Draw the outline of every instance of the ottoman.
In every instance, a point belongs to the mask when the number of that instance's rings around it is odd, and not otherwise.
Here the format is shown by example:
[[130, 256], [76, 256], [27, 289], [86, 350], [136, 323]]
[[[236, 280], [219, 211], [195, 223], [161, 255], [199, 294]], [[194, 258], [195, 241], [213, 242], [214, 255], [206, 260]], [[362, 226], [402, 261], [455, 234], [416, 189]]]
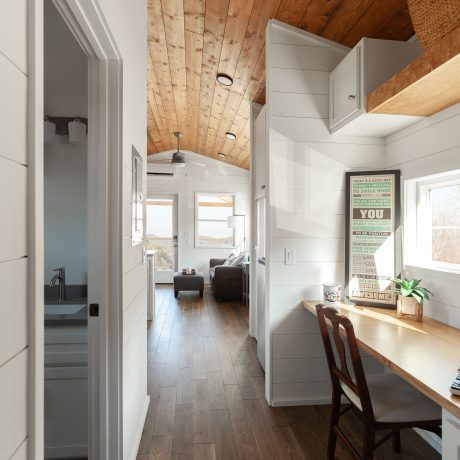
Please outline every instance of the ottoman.
[[184, 275], [180, 272], [175, 272], [174, 277], [174, 293], [176, 298], [177, 298], [179, 291], [199, 291], [200, 297], [203, 297], [204, 283], [204, 277], [203, 273], [197, 271], [194, 275], [190, 274]]

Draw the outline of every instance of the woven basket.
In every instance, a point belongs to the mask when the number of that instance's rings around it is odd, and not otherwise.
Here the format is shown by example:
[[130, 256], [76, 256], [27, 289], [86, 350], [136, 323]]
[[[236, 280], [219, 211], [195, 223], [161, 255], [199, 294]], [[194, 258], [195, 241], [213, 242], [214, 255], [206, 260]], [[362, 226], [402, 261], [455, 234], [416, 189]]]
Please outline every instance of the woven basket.
[[453, 29], [460, 25], [460, 0], [408, 0], [408, 6], [415, 32], [420, 43], [425, 49], [429, 49]]

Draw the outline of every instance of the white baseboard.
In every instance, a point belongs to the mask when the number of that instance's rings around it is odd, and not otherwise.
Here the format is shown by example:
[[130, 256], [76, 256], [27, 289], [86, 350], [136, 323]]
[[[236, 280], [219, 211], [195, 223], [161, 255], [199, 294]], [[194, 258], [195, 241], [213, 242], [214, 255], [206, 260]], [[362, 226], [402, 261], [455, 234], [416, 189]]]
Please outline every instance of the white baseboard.
[[435, 433], [424, 430], [418, 428], [414, 428], [414, 431], [432, 447], [440, 454], [442, 455], [442, 439], [438, 436]]
[[141, 440], [143, 431], [150, 402], [150, 396], [147, 395], [145, 401], [143, 410], [142, 415], [140, 418], [138, 428], [137, 430], [136, 441], [134, 444], [134, 450], [128, 458], [131, 460], [136, 460]]

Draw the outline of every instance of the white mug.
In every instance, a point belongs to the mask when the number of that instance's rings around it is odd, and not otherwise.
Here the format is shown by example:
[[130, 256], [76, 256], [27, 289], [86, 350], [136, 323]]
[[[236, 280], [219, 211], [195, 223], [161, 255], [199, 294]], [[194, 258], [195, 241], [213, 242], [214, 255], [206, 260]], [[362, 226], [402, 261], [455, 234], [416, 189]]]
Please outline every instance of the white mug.
[[325, 306], [332, 306], [336, 307], [340, 305], [342, 298], [342, 285], [337, 283], [326, 283], [322, 284], [323, 290], [323, 299]]

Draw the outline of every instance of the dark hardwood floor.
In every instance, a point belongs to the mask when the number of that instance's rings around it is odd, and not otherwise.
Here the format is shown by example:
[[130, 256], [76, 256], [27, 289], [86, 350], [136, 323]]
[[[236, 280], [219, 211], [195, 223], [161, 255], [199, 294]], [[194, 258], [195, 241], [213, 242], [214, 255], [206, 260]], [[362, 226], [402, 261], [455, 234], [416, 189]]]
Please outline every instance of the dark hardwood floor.
[[[248, 334], [248, 311], [242, 304], [231, 302], [216, 302], [207, 288], [203, 299], [192, 293], [180, 294], [176, 300], [171, 286], [157, 287], [156, 320], [148, 325], [148, 389], [151, 399], [137, 460], [196, 459], [300, 459], [313, 460], [325, 458], [329, 412], [329, 406], [312, 406], [273, 408], [268, 405], [264, 397], [264, 374], [256, 356], [256, 343]], [[375, 460], [412, 459], [441, 459], [434, 450], [410, 429], [402, 432], [402, 454], [392, 454], [391, 443], [386, 443], [376, 451]], [[361, 422], [354, 414], [348, 412], [343, 418], [343, 428], [360, 446]], [[350, 459], [348, 452], [339, 444], [336, 459]]]

